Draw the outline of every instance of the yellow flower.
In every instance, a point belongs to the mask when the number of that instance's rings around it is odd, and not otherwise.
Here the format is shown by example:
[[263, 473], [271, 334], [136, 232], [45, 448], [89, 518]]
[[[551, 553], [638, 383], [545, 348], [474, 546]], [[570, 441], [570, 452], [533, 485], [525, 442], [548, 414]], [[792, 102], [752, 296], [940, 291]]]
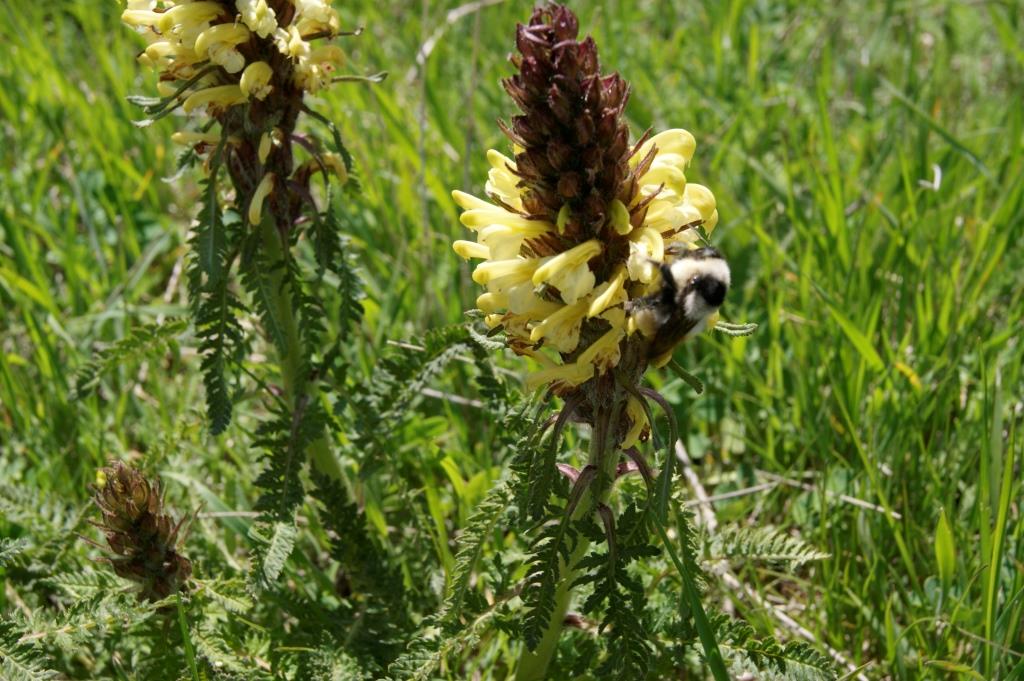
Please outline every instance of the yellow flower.
[[[204, 68], [208, 74], [199, 84], [205, 89], [230, 85], [241, 86], [245, 95], [261, 101], [274, 89], [270, 82], [295, 84], [298, 92], [315, 92], [331, 84], [337, 71], [344, 63], [344, 52], [334, 44], [315, 47], [308, 40], [336, 35], [339, 31], [339, 21], [328, 0], [288, 0], [296, 6], [288, 24], [279, 24], [277, 15], [268, 0], [236, 0], [232, 3], [203, 0], [176, 2], [169, 0], [152, 0], [144, 3], [132, 0], [122, 14], [122, 20], [140, 32], [150, 44], [139, 56], [140, 64], [163, 71], [159, 87], [166, 91], [175, 89], [174, 81], [190, 80]], [[275, 52], [287, 57], [291, 64], [283, 66], [276, 78], [269, 64], [284, 63], [274, 57]], [[208, 65], [222, 67], [211, 73]]]
[[248, 28], [262, 38], [266, 38], [275, 32], [278, 27], [274, 10], [270, 8], [265, 0], [237, 0], [236, 4], [242, 20]]
[[265, 62], [260, 61], [249, 64], [242, 74], [239, 85], [242, 92], [247, 96], [252, 96], [259, 100], [263, 99], [272, 91], [272, 87], [269, 82], [273, 74], [271, 67]]
[[562, 366], [555, 366], [532, 373], [526, 378], [526, 387], [529, 392], [549, 384], [554, 386], [567, 387], [575, 387], [584, 383], [594, 376], [594, 366], [590, 364], [573, 362]]
[[348, 169], [342, 157], [336, 153], [330, 152], [322, 155], [321, 159], [325, 167], [336, 175], [340, 184], [343, 185], [347, 183], [348, 179]]
[[171, 141], [176, 144], [185, 145], [208, 144], [217, 144], [220, 139], [220, 135], [209, 133], [204, 133], [189, 131], [179, 131], [172, 134]]
[[238, 85], [222, 85], [204, 89], [193, 93], [184, 101], [183, 108], [185, 112], [190, 112], [199, 106], [208, 106], [223, 109], [245, 101], [246, 97]]
[[518, 186], [518, 179], [513, 172], [516, 167], [514, 162], [497, 151], [492, 149], [487, 151], [487, 158], [492, 167], [488, 173], [488, 179], [485, 189], [488, 195], [496, 196], [504, 203], [516, 210], [522, 210], [522, 199]]
[[570, 352], [576, 348], [579, 342], [580, 332], [589, 305], [585, 300], [563, 306], [555, 312], [547, 316], [532, 328], [530, 335], [530, 340], [535, 342], [544, 339], [546, 344], [563, 353]]
[[[713, 194], [703, 186], [688, 183], [686, 174], [696, 149], [695, 137], [683, 129], [666, 130], [631, 148], [625, 122], [612, 112], [622, 112], [628, 87], [618, 76], [600, 76], [596, 61], [560, 63], [551, 57], [562, 43], [547, 43], [562, 33], [535, 28], [519, 30], [520, 73], [505, 81], [505, 88], [522, 112], [505, 131], [512, 140], [513, 159], [493, 149], [487, 152], [486, 200], [457, 190], [451, 194], [462, 211], [459, 221], [476, 235], [474, 240], [455, 240], [453, 250], [464, 259], [476, 259], [472, 279], [486, 288], [476, 301], [490, 328], [501, 326], [508, 346], [516, 353], [533, 357], [545, 366], [527, 379], [528, 387], [550, 386], [563, 396], [585, 382], [616, 369], [631, 350], [627, 380], [634, 381], [649, 363], [648, 336], [638, 333], [631, 303], [660, 289], [663, 268], [683, 249], [696, 248], [699, 224], [709, 231], [718, 219]], [[578, 111], [580, 131], [589, 115], [594, 135], [585, 145], [552, 120], [551, 111]], [[601, 101], [578, 108], [580, 68], [606, 85], [594, 97]], [[634, 430], [643, 427], [638, 416], [630, 421]], [[538, 10], [540, 19], [555, 21], [543, 10]], [[537, 64], [526, 74], [522, 70], [525, 63]], [[577, 170], [584, 155], [586, 172]]]
[[240, 44], [247, 42], [250, 38], [250, 32], [245, 26], [238, 24], [218, 24], [202, 32], [195, 41], [194, 51], [198, 59], [202, 59], [208, 56], [211, 62], [222, 65], [228, 73], [236, 73], [242, 70], [246, 64], [243, 56], [235, 47]]
[[[636, 173], [636, 197], [628, 204], [614, 197], [608, 200], [606, 212], [609, 230], [572, 244], [569, 237], [572, 212], [566, 203], [558, 213], [559, 229], [550, 221], [526, 214], [523, 190], [515, 162], [493, 149], [486, 153], [490, 167], [485, 188], [492, 202], [460, 191], [452, 191], [453, 200], [463, 209], [459, 222], [476, 233], [476, 241], [456, 240], [452, 247], [459, 256], [480, 261], [473, 270], [473, 280], [488, 289], [476, 299], [489, 327], [502, 326], [511, 349], [548, 364], [528, 377], [527, 387], [551, 386], [561, 390], [570, 389], [617, 367], [636, 327], [635, 321], [625, 312], [630, 300], [654, 292], [661, 284], [660, 265], [666, 262], [671, 248], [694, 248], [698, 237], [693, 227], [701, 223], [709, 231], [718, 219], [714, 196], [705, 186], [686, 182], [685, 173], [696, 147], [692, 134], [682, 130], [668, 130], [647, 140], [628, 161]], [[646, 426], [646, 420], [631, 412], [631, 428], [626, 440], [634, 443]], [[546, 358], [543, 348], [572, 359], [563, 363]], [[646, 196], [643, 212], [634, 215], [635, 208]], [[616, 260], [608, 261], [608, 253], [616, 253]], [[670, 356], [653, 359], [667, 362]]]
[[208, 22], [225, 13], [225, 8], [221, 3], [203, 0], [174, 6], [161, 14], [157, 26], [162, 33], [174, 32], [180, 34], [190, 35], [203, 27]]
[[304, 40], [297, 26], [292, 25], [286, 28], [278, 28], [274, 34], [274, 40], [278, 50], [284, 55], [296, 60], [301, 57], [308, 57], [310, 53], [310, 46], [308, 42]]
[[627, 449], [634, 446], [638, 442], [645, 431], [649, 430], [649, 426], [645, 410], [639, 400], [634, 397], [630, 397], [627, 403], [626, 409], [626, 413], [631, 425], [629, 430], [620, 445], [621, 449]]
[[534, 272], [532, 282], [536, 285], [547, 282], [558, 288], [562, 299], [569, 304], [575, 303], [579, 298], [593, 290], [595, 279], [588, 266], [590, 260], [601, 253], [603, 249], [602, 244], [597, 239], [592, 239], [551, 258]]
[[266, 173], [261, 180], [251, 198], [248, 210], [248, 219], [250, 224], [257, 225], [261, 222], [263, 204], [266, 199], [271, 193], [273, 189], [275, 178], [274, 173]]

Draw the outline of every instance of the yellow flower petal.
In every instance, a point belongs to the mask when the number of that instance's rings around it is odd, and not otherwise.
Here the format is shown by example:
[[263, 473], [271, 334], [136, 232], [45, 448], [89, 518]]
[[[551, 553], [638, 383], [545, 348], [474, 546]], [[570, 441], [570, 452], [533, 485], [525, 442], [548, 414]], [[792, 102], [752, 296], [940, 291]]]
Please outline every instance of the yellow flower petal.
[[240, 79], [239, 85], [241, 92], [248, 96], [253, 96], [257, 99], [261, 100], [265, 98], [273, 89], [269, 82], [273, 74], [271, 67], [264, 61], [250, 63], [244, 70]]
[[183, 103], [184, 112], [189, 112], [201, 106], [212, 105], [225, 108], [246, 101], [246, 96], [238, 85], [222, 85], [204, 89], [193, 93]]
[[476, 302], [477, 308], [486, 313], [493, 313], [508, 307], [508, 300], [506, 294], [491, 292], [487, 292], [477, 297]]
[[664, 154], [678, 154], [684, 157], [688, 163], [692, 158], [697, 144], [692, 134], [682, 129], [671, 129], [659, 133], [645, 142], [635, 155], [630, 160], [631, 164], [635, 165], [649, 153], [651, 148], [657, 147], [658, 155]]
[[564, 306], [559, 303], [542, 299], [536, 294], [532, 284], [528, 281], [515, 286], [507, 288], [507, 306], [510, 312], [523, 316], [531, 320], [541, 320], [559, 311]]
[[601, 253], [603, 249], [601, 242], [596, 239], [591, 239], [547, 260], [533, 275], [533, 284], [538, 285], [549, 279], [561, 270], [577, 267], [588, 262], [592, 258]]
[[219, 43], [233, 46], [248, 41], [251, 35], [249, 30], [244, 25], [233, 23], [226, 23], [213, 26], [200, 33], [194, 45], [194, 51], [199, 58], [205, 58], [212, 45]]
[[457, 190], [452, 190], [451, 195], [456, 204], [465, 210], [478, 209], [487, 209], [494, 208], [493, 204], [467, 193]]
[[613, 227], [618, 234], [622, 235], [626, 235], [632, 230], [632, 226], [630, 222], [630, 215], [629, 211], [623, 203], [615, 198], [610, 205], [610, 216]]
[[158, 13], [150, 10], [128, 9], [121, 14], [121, 20], [128, 25], [138, 27], [154, 27], [159, 24], [163, 17], [163, 13]]
[[647, 189], [660, 185], [664, 185], [663, 191], [668, 190], [678, 195], [682, 195], [687, 185], [685, 174], [680, 170], [673, 166], [665, 165], [667, 166], [655, 166], [639, 179], [641, 186]]
[[460, 220], [463, 225], [474, 230], [495, 224], [499, 224], [519, 229], [534, 235], [539, 235], [551, 230], [552, 226], [548, 223], [541, 221], [527, 219], [487, 203], [487, 209], [474, 208], [461, 213]]
[[609, 369], [617, 365], [621, 356], [620, 342], [624, 335], [622, 328], [612, 328], [591, 344], [576, 360], [580, 363], [591, 363], [599, 373], [603, 373]]
[[703, 185], [691, 183], [686, 186], [683, 195], [685, 202], [696, 208], [700, 213], [703, 219], [707, 221], [711, 218], [716, 209], [716, 202], [712, 191]]
[[564, 269], [556, 273], [548, 279], [548, 284], [557, 288], [561, 298], [566, 304], [573, 304], [591, 293], [594, 289], [596, 278], [586, 262], [575, 267]]
[[664, 259], [664, 239], [657, 230], [646, 226], [634, 231], [631, 235], [630, 254], [627, 261], [627, 270], [631, 280], [646, 283], [654, 281], [658, 270], [658, 266]]
[[480, 230], [477, 237], [479, 242], [489, 248], [491, 258], [496, 260], [516, 258], [519, 254], [523, 240], [528, 237], [538, 235], [525, 233], [521, 230], [514, 229], [503, 225], [491, 225]]
[[717, 225], [719, 220], [719, 214], [716, 208], [711, 214], [705, 221], [703, 225], [706, 234], [710, 237], [710, 235]]
[[205, 0], [174, 6], [161, 14], [158, 27], [164, 34], [176, 28], [188, 29], [209, 21], [225, 13], [225, 8], [221, 3]]
[[513, 172], [516, 166], [514, 162], [493, 149], [487, 152], [487, 158], [491, 166], [488, 172], [488, 180], [485, 186], [485, 190], [488, 195], [495, 196], [508, 205], [517, 210], [522, 208], [521, 190], [518, 186], [519, 179]]
[[576, 348], [579, 342], [580, 331], [587, 307], [585, 300], [571, 305], [565, 305], [532, 328], [530, 335], [530, 339], [535, 342], [544, 338], [547, 345], [550, 345], [560, 352], [570, 352]]
[[210, 145], [217, 144], [220, 140], [220, 135], [211, 133], [203, 133], [191, 131], [177, 131], [171, 135], [171, 141], [176, 144], [183, 145], [210, 144]]
[[267, 4], [266, 0], [237, 0], [236, 4], [243, 21], [250, 29], [262, 38], [266, 38], [273, 33], [277, 28], [276, 14]]
[[248, 217], [250, 224], [256, 225], [261, 223], [263, 202], [271, 194], [274, 184], [275, 177], [274, 173], [266, 173], [261, 180], [253, 194], [248, 211]]
[[565, 365], [544, 369], [530, 374], [526, 380], [526, 389], [531, 392], [548, 384], [561, 384], [569, 386], [577, 386], [589, 380], [594, 375], [594, 368], [592, 364], [585, 364], [571, 363]]
[[473, 274], [473, 279], [477, 284], [485, 285], [494, 280], [507, 277], [513, 282], [528, 281], [540, 262], [540, 259], [531, 259], [517, 258], [515, 259], [501, 260], [484, 262], [477, 266]]
[[631, 424], [630, 429], [625, 436], [620, 446], [623, 450], [634, 446], [638, 441], [643, 432], [648, 425], [646, 413], [641, 404], [636, 398], [630, 397], [627, 403], [626, 412]]
[[340, 184], [345, 185], [349, 178], [347, 165], [345, 163], [343, 158], [337, 153], [329, 152], [322, 155], [321, 159], [323, 163], [329, 170], [333, 171], [335, 175], [338, 179]]
[[453, 243], [453, 250], [461, 257], [467, 260], [471, 258], [486, 259], [490, 257], [489, 249], [484, 245], [474, 242], [462, 240], [458, 240]]
[[617, 267], [603, 292], [593, 298], [587, 313], [587, 317], [591, 318], [600, 314], [613, 304], [615, 300], [625, 294], [624, 287], [626, 276], [626, 270], [621, 265]]

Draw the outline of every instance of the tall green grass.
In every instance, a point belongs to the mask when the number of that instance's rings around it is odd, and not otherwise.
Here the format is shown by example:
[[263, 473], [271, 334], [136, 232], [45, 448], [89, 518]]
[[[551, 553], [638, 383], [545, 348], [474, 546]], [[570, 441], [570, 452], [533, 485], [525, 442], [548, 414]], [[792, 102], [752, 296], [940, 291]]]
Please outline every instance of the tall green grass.
[[[721, 521], [788, 528], [831, 556], [796, 575], [734, 565], [740, 580], [763, 598], [725, 590], [742, 614], [761, 630], [795, 637], [762, 604], [769, 601], [871, 678], [1017, 678], [1024, 673], [1024, 545], [1020, 520], [1024, 259], [1024, 22], [1018, 3], [637, 2], [577, 2], [581, 23], [598, 39], [606, 69], [619, 70], [634, 86], [628, 114], [635, 131], [685, 126], [698, 137], [697, 162], [687, 178], [713, 188], [723, 217], [713, 239], [729, 257], [736, 283], [723, 312], [729, 320], [758, 322], [759, 332], [747, 339], [700, 338], [676, 355], [708, 388], [697, 398], [667, 372], [655, 380], [672, 401], [699, 476], [710, 494], [757, 489], [715, 504]], [[99, 350], [143, 323], [185, 313], [181, 272], [185, 236], [197, 191], [189, 178], [163, 183], [174, 172], [173, 117], [141, 131], [124, 96], [153, 88], [131, 57], [139, 47], [112, 2], [3, 3], [0, 13], [0, 529], [17, 536], [26, 495], [53, 507], [51, 526], [30, 528], [62, 555], [85, 526], [87, 488], [96, 466], [111, 457], [157, 460], [175, 501], [215, 513], [196, 523], [191, 541], [213, 559], [237, 566], [249, 521], [247, 512], [256, 465], [245, 448], [259, 404], [243, 402], [237, 424], [219, 441], [205, 437], [196, 356], [187, 339], [169, 355], [138, 358], [117, 368], [93, 395], [72, 398], [74, 373]], [[346, 44], [355, 72], [389, 71], [383, 85], [345, 84], [326, 94], [319, 108], [338, 124], [357, 162], [363, 192], [344, 212], [366, 283], [366, 320], [350, 351], [358, 370], [370, 370], [387, 343], [415, 339], [426, 329], [460, 321], [477, 288], [448, 244], [463, 234], [449, 191], [482, 191], [486, 148], [508, 149], [494, 121], [514, 113], [501, 90], [514, 23], [529, 16], [527, 3], [358, 2], [339, 6], [346, 23], [367, 29]], [[397, 452], [434, 534], [423, 539], [445, 571], [452, 567], [452, 539], [500, 471], [490, 452], [493, 424], [473, 405], [473, 385], [458, 367], [439, 378], [420, 408], [428, 415], [395, 434]], [[371, 490], [367, 514], [399, 558], [407, 537], [389, 527], [386, 490]], [[942, 512], [949, 524], [939, 549], [951, 571], [941, 576], [935, 547]], [[17, 585], [9, 574], [0, 612], [18, 608]]]

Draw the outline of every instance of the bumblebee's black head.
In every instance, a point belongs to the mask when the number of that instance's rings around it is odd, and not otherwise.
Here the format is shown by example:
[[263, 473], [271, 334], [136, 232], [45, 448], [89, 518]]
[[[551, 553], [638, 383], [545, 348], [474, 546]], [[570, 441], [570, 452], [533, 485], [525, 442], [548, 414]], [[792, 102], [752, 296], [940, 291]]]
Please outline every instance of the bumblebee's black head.
[[704, 300], [709, 305], [713, 307], [720, 307], [724, 301], [728, 288], [728, 281], [724, 281], [718, 277], [713, 275], [698, 275], [693, 282], [693, 288]]
[[722, 305], [730, 285], [730, 270], [722, 255], [716, 248], [705, 247], [685, 252], [669, 266], [663, 267], [662, 271], [666, 287], [671, 289], [677, 304], [682, 306], [688, 298], [692, 299], [694, 293], [701, 301], [690, 301], [690, 307], [696, 302], [700, 302], [702, 307], [717, 308]]

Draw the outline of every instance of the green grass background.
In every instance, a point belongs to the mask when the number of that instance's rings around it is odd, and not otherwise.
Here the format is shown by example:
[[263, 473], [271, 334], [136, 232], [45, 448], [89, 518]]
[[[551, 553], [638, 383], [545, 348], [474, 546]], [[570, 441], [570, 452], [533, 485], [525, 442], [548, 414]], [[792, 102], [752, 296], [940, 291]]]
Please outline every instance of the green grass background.
[[[670, 396], [703, 483], [712, 495], [777, 483], [715, 504], [720, 522], [787, 528], [832, 556], [792, 575], [735, 564], [740, 579], [872, 678], [1023, 678], [1024, 545], [1020, 520], [1022, 387], [1024, 263], [1024, 9], [1019, 2], [604, 2], [571, 3], [601, 49], [602, 63], [633, 83], [628, 115], [633, 132], [679, 126], [695, 132], [699, 149], [688, 178], [714, 189], [722, 218], [712, 240], [729, 256], [735, 282], [723, 316], [761, 325], [750, 339], [707, 335], [677, 352], [677, 359], [702, 379], [708, 391], [698, 398], [667, 373], [651, 381]], [[155, 78], [132, 60], [141, 43], [119, 21], [119, 5], [109, 0], [50, 0], [0, 5], [0, 477], [0, 526], [66, 549], [85, 528], [87, 485], [109, 457], [142, 458], [162, 476], [179, 507], [247, 511], [257, 465], [246, 445], [261, 402], [243, 397], [236, 425], [216, 442], [205, 435], [198, 362], [188, 337], [170, 355], [123, 366], [90, 398], [69, 399], [75, 370], [138, 324], [186, 313], [182, 273], [186, 232], [197, 198], [196, 176], [167, 183], [176, 155], [168, 136], [184, 122], [174, 117], [139, 130], [127, 94], [152, 92]], [[390, 72], [383, 85], [339, 84], [313, 104], [341, 127], [365, 190], [347, 206], [345, 221], [366, 283], [366, 320], [350, 352], [367, 371], [390, 341], [416, 340], [426, 329], [458, 322], [477, 294], [467, 266], [450, 251], [451, 240], [464, 237], [449, 190], [483, 191], [486, 148], [509, 149], [495, 122], [514, 113], [497, 81], [508, 74], [514, 24], [529, 15], [527, 3], [337, 2], [345, 26], [365, 26], [362, 37], [343, 39], [354, 73]], [[487, 415], [428, 395], [420, 418], [395, 435], [395, 448], [437, 526], [432, 544], [440, 566], [451, 567], [451, 536], [500, 471], [487, 452]], [[237, 570], [248, 518], [200, 520], [188, 542], [218, 547], [210, 554]], [[795, 636], [754, 600], [733, 592], [738, 610], [762, 632]], [[944, 508], [954, 562], [943, 583], [936, 558], [936, 528]], [[456, 372], [438, 379], [434, 389], [472, 398], [472, 386]], [[8, 577], [1, 610], [18, 608], [17, 587]], [[401, 535], [383, 532], [381, 537], [400, 555]], [[50, 521], [18, 516], [31, 503]]]

